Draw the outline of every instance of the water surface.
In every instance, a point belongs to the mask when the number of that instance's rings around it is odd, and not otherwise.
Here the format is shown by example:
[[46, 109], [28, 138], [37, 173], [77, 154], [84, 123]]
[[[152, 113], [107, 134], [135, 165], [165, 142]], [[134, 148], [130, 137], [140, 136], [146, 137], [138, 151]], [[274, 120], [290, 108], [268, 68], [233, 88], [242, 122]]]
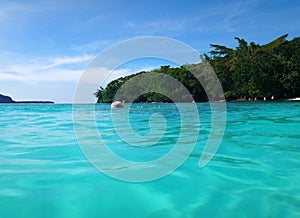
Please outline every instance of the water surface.
[[[227, 125], [222, 144], [212, 161], [204, 168], [198, 168], [198, 162], [210, 130], [210, 113], [208, 104], [197, 104], [200, 114], [201, 125], [196, 147], [182, 166], [168, 176], [155, 181], [144, 183], [129, 183], [113, 179], [95, 169], [83, 154], [77, 142], [72, 121], [72, 105], [32, 104], [0, 104], [0, 217], [52, 217], [209, 217], [300, 217], [300, 102], [276, 103], [227, 103]], [[110, 105], [96, 105], [97, 127], [105, 140], [117, 154], [133, 161], [148, 161], [161, 157], [172, 149], [180, 131], [180, 116], [173, 104], [136, 104], [130, 112], [131, 127], [141, 136], [149, 134], [149, 117], [154, 113], [163, 115], [167, 121], [166, 132], [157, 145], [146, 148], [138, 149], [124, 143], [114, 130], [110, 116]], [[82, 105], [83, 110], [91, 106]]]

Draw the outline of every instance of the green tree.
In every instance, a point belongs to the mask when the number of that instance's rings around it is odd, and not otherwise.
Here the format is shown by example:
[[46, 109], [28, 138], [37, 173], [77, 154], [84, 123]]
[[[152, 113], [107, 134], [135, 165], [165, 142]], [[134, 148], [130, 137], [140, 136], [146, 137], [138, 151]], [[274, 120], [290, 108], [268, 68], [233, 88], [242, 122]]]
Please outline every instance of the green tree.
[[[223, 99], [220, 92], [212, 82], [212, 76], [210, 67], [203, 62], [207, 60], [215, 71], [222, 85], [227, 100], [240, 99], [261, 99], [264, 97], [270, 98], [275, 95], [278, 98], [295, 97], [300, 95], [300, 37], [296, 38], [290, 41], [287, 40], [287, 34], [286, 34], [264, 45], [260, 45], [253, 42], [248, 43], [246, 40], [236, 37], [235, 38], [238, 44], [236, 48], [229, 48], [223, 45], [211, 44], [212, 49], [209, 55], [204, 55], [205, 59], [199, 63], [186, 65], [179, 67], [161, 66], [160, 68], [147, 72], [143, 71], [129, 76], [119, 78], [110, 82], [104, 89], [101, 87], [94, 93], [98, 103], [104, 102], [111, 102], [118, 99], [114, 99], [117, 92], [119, 97], [125, 100], [131, 100], [137, 102], [170, 102], [171, 100], [163, 94], [158, 94], [167, 92], [168, 96], [175, 96], [175, 101], [182, 102], [191, 101], [187, 97], [182, 95], [182, 88], [175, 85], [164, 83], [163, 75], [167, 75], [172, 77], [185, 86], [196, 102], [207, 101], [209, 96], [214, 96], [215, 100]], [[147, 80], [130, 80], [139, 75], [143, 75], [147, 73]], [[141, 90], [141, 96], [136, 96], [136, 90]], [[155, 83], [156, 92], [151, 91]]]

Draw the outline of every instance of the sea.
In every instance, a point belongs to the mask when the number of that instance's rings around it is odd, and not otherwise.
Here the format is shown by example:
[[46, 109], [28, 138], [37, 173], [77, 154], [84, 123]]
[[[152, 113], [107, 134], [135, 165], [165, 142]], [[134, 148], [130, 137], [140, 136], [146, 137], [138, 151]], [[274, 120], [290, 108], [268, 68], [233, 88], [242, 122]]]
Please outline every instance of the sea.
[[[76, 105], [77, 111], [92, 116], [74, 117], [74, 104], [0, 104], [0, 218], [7, 218], [69, 218], [136, 217], [140, 218], [169, 217], [187, 218], [212, 217], [279, 217], [300, 217], [300, 102], [227, 102], [226, 107], [226, 125], [216, 152], [205, 166], [199, 167], [199, 161], [211, 134], [212, 126], [212, 111], [209, 103], [194, 103], [198, 114], [190, 115], [189, 106], [185, 107], [183, 111], [191, 122], [184, 122], [181, 112], [175, 104], [132, 104], [112, 111], [109, 104], [85, 105]], [[123, 121], [117, 117], [125, 112], [126, 117]], [[82, 129], [76, 127], [78, 119], [81, 120]], [[179, 140], [183, 149], [173, 153], [179, 145]], [[184, 148], [185, 143], [193, 146], [188, 149]], [[167, 159], [167, 162], [155, 162]], [[97, 131], [99, 136], [92, 135]]]

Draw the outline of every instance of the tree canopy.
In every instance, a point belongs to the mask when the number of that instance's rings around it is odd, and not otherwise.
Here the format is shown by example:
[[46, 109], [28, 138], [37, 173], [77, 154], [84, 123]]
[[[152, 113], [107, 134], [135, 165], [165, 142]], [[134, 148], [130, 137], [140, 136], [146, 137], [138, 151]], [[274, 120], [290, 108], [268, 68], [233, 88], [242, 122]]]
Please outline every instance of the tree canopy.
[[249, 43], [243, 39], [235, 38], [238, 42], [238, 46], [234, 49], [218, 45], [211, 45], [213, 49], [210, 54], [205, 56], [214, 69], [220, 80], [227, 99], [241, 99], [270, 98], [273, 96], [277, 98], [282, 98], [295, 97], [300, 95], [300, 37], [296, 38], [290, 41], [286, 40], [287, 34], [286, 34], [264, 45], [260, 45], [253, 42]]
[[[127, 102], [170, 102], [174, 101], [179, 102], [203, 101], [207, 101], [206, 93], [197, 79], [188, 69], [188, 67], [192, 67], [197, 68], [201, 67], [201, 64], [197, 64], [193, 65], [177, 67], [162, 66], [158, 69], [146, 72], [145, 71], [135, 74], [119, 78], [110, 82], [105, 89], [101, 87], [93, 94], [98, 98], [97, 103], [108, 103], [114, 100], [124, 100]], [[187, 95], [186, 89], [191, 94]], [[140, 93], [140, 95], [136, 94]]]
[[[244, 99], [281, 98], [295, 97], [300, 96], [300, 36], [288, 42], [286, 34], [264, 45], [260, 45], [253, 42], [248, 43], [246, 40], [236, 37], [235, 38], [238, 44], [236, 48], [229, 48], [223, 45], [211, 44], [212, 50], [204, 56], [215, 72], [218, 77], [221, 84], [227, 100]], [[199, 79], [204, 82], [208, 76], [205, 64], [201, 63], [186, 65], [179, 67], [162, 66], [158, 69], [140, 72], [129, 76], [119, 78], [110, 82], [105, 88], [100, 87], [94, 94], [98, 103], [105, 103], [112, 102], [118, 90], [118, 97], [128, 101], [141, 102], [169, 102], [173, 101], [167, 96], [176, 96], [175, 101], [182, 102], [187, 102], [191, 100], [182, 94], [184, 88], [181, 86], [166, 87], [166, 85], [164, 77], [169, 76], [177, 80], [188, 90], [194, 101], [199, 102], [208, 101], [207, 94], [199, 82]], [[218, 93], [212, 85], [209, 93]], [[134, 90], [139, 90], [141, 95], [135, 96]], [[197, 72], [197, 79], [190, 71]], [[140, 79], [129, 81], [138, 76]], [[147, 74], [147, 78], [140, 76]], [[151, 91], [155, 85], [155, 92]], [[205, 89], [210, 88], [209, 83]], [[213, 100], [219, 100], [220, 96]], [[124, 87], [122, 85], [128, 82]], [[119, 92], [120, 87], [123, 87]]]

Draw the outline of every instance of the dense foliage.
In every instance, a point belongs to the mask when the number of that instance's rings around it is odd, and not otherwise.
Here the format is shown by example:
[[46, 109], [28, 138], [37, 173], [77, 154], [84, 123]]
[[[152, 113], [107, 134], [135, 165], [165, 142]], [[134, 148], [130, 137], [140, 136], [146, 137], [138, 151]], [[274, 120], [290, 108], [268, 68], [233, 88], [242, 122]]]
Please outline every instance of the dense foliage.
[[273, 96], [276, 98], [282, 98], [298, 96], [300, 95], [300, 37], [296, 38], [290, 41], [286, 40], [287, 35], [284, 35], [267, 44], [261, 46], [253, 42], [247, 43], [244, 39], [236, 38], [238, 42], [238, 47], [233, 49], [218, 45], [211, 45], [213, 49], [210, 56], [205, 56], [216, 72], [221, 82], [227, 99], [236, 99], [240, 98], [245, 99], [252, 99], [265, 97], [270, 98]]
[[[237, 38], [238, 46], [234, 49], [219, 45], [212, 45], [212, 50], [209, 55], [205, 55], [205, 58], [210, 64], [216, 73], [222, 85], [227, 100], [240, 99], [284, 98], [300, 96], [300, 37], [294, 39], [289, 41], [286, 39], [287, 35], [284, 35], [267, 44], [260, 45], [253, 42], [249, 43], [243, 39]], [[141, 90], [144, 92], [151, 89], [151, 84], [159, 87], [157, 92], [150, 92], [141, 95], [135, 98], [135, 102], [151, 102], [155, 101], [162, 102], [170, 102], [171, 100], [162, 94], [157, 94], [168, 92], [168, 96], [173, 96], [177, 93], [181, 93], [181, 87], [176, 87], [164, 89], [165, 85], [161, 75], [168, 75], [176, 79], [187, 88], [196, 102], [208, 100], [206, 93], [194, 75], [188, 71], [191, 70], [199, 72], [198, 79], [205, 80], [207, 73], [203, 64], [198, 62], [198, 64], [188, 65], [172, 68], [168, 66], [163, 66], [152, 71], [140, 73], [120, 78], [109, 83], [105, 89], [101, 87], [95, 94], [98, 103], [113, 101], [118, 89], [127, 81], [135, 76], [143, 74], [149, 74], [146, 80], [135, 80], [132, 84], [136, 90]], [[134, 93], [130, 93], [131, 89], [127, 86], [119, 96], [126, 100], [130, 100]], [[186, 96], [182, 96], [175, 101], [183, 102], [190, 101]]]
[[[127, 102], [172, 102], [172, 100], [178, 102], [191, 102], [192, 100], [199, 101], [207, 101], [207, 98], [203, 88], [195, 77], [188, 69], [188, 67], [200, 68], [201, 64], [178, 67], [162, 66], [158, 69], [147, 72], [144, 71], [139, 73], [117, 79], [110, 82], [104, 90], [101, 86], [94, 95], [98, 98], [98, 103], [106, 103], [111, 102], [114, 100], [124, 100]], [[184, 91], [185, 87], [190, 94], [188, 95], [184, 95]], [[178, 80], [174, 82], [171, 78]]]

